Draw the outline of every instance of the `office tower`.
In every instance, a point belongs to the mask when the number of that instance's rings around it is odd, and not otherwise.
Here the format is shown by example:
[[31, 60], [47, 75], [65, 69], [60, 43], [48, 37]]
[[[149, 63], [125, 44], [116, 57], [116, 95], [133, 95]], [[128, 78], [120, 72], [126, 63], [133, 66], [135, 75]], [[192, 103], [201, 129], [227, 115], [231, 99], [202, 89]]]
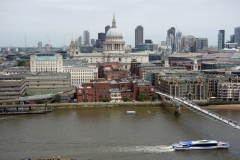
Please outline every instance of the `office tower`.
[[82, 41], [83, 45], [89, 46], [87, 45], [90, 45], [90, 32], [87, 30], [83, 32], [83, 43]]
[[166, 46], [166, 41], [161, 41], [161, 46]]
[[175, 36], [175, 29], [176, 28], [172, 27], [167, 31], [167, 34], [168, 38], [171, 34]]
[[136, 27], [135, 32], [135, 48], [136, 46], [137, 45], [141, 43], [143, 43], [143, 27], [140, 25]]
[[98, 33], [98, 39], [101, 40], [105, 41], [106, 37], [106, 34], [104, 33]]
[[98, 33], [98, 39], [96, 41], [96, 48], [103, 48], [103, 42], [105, 41], [106, 37], [106, 33]]
[[182, 36], [182, 32], [178, 32], [180, 31], [176, 32], [175, 43], [175, 51], [177, 51], [181, 50], [181, 42]]
[[82, 36], [79, 36], [78, 41], [79, 46], [83, 45], [82, 44]]
[[195, 51], [198, 52], [204, 49], [208, 48], [208, 39], [206, 38], [196, 38], [196, 47]]
[[172, 43], [171, 48], [172, 46], [172, 51], [175, 51], [175, 29], [176, 28], [172, 27], [167, 31], [167, 37], [170, 37], [171, 34], [173, 36]]
[[38, 51], [41, 52], [42, 50], [42, 42], [38, 42]]
[[230, 35], [230, 43], [234, 43], [234, 38], [235, 36], [234, 35]]
[[219, 30], [218, 37], [218, 50], [222, 50], [224, 48], [225, 40], [225, 30]]
[[191, 35], [186, 35], [188, 36], [182, 36], [181, 41], [181, 48], [180, 46], [181, 50], [182, 50], [190, 52], [196, 52], [196, 39], [195, 37]]
[[237, 47], [240, 47], [240, 27], [236, 27], [234, 30], [234, 43], [237, 43]]
[[172, 47], [172, 39], [169, 35], [169, 37], [166, 37], [166, 46], [171, 47]]
[[91, 45], [94, 46], [96, 45], [96, 43], [95, 39], [91, 39]]
[[111, 28], [110, 25], [107, 25], [105, 28], [105, 33], [106, 35], [107, 31]]
[[51, 45], [47, 44], [45, 46], [45, 52], [50, 52], [51, 50], [50, 46]]

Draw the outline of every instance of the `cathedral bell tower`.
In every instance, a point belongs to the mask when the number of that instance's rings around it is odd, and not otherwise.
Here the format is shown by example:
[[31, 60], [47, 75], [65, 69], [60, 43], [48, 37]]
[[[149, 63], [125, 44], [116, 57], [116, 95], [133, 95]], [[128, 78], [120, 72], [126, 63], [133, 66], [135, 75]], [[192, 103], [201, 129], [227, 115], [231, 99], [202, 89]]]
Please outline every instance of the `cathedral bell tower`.
[[80, 54], [80, 50], [79, 45], [77, 40], [74, 41], [73, 38], [70, 44], [70, 48], [69, 55], [71, 58], [77, 58]]

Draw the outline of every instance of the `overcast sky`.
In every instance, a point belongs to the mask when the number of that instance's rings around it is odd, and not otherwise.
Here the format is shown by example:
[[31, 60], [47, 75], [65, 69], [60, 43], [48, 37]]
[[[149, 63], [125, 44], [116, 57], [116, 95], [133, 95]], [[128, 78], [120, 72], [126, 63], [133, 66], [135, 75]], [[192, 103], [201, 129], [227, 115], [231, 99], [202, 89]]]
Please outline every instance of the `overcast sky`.
[[27, 46], [31, 47], [36, 46], [40, 40], [44, 45], [48, 43], [47, 34], [53, 47], [59, 47], [63, 45], [69, 45], [72, 37], [75, 39], [83, 34], [83, 30], [89, 30], [91, 39], [97, 39], [97, 33], [105, 31], [105, 25], [111, 25], [113, 14], [115, 14], [117, 27], [121, 32], [126, 44], [134, 46], [135, 38], [135, 28], [139, 25], [144, 26], [144, 39], [152, 39], [156, 44], [166, 40], [167, 32], [168, 29], [177, 25], [178, 29], [184, 35], [192, 35], [199, 38], [208, 38], [209, 45], [217, 45], [217, 39], [218, 31], [222, 29], [225, 30], [225, 41], [230, 39], [230, 35], [234, 33], [234, 28], [240, 25], [240, 0], [0, 0], [0, 47], [7, 46], [12, 46], [25, 47], [25, 34], [27, 41]]

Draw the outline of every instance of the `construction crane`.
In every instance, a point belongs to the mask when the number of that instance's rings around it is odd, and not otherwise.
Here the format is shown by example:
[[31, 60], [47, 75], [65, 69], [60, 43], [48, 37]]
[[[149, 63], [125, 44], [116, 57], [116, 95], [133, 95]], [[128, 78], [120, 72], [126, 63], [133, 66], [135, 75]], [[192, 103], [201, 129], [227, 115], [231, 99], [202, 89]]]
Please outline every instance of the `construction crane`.
[[46, 35], [48, 39], [50, 47], [50, 51], [52, 51], [52, 46], [49, 38], [48, 35]]

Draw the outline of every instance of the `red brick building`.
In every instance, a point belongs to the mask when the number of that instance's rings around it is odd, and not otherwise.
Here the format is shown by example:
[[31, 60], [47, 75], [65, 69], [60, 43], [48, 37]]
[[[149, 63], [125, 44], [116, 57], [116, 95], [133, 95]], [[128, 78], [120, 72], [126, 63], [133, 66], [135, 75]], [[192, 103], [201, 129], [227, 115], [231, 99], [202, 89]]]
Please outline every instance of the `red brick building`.
[[104, 78], [109, 81], [114, 80], [119, 80], [125, 78], [127, 78], [129, 74], [127, 70], [123, 70], [123, 65], [118, 62], [107, 62], [105, 63], [99, 63], [97, 64], [98, 70], [98, 77], [100, 78]]
[[124, 98], [135, 100], [138, 100], [139, 93], [143, 93], [145, 97], [145, 100], [152, 100], [152, 97], [155, 92], [155, 87], [151, 85], [151, 82], [149, 82], [142, 80], [129, 80], [125, 79], [125, 80], [119, 82], [115, 81], [114, 80], [110, 82], [102, 80], [98, 80], [83, 84], [82, 87], [77, 87], [76, 92], [78, 102], [98, 102], [103, 101], [104, 98], [108, 98], [110, 100], [124, 100]]

